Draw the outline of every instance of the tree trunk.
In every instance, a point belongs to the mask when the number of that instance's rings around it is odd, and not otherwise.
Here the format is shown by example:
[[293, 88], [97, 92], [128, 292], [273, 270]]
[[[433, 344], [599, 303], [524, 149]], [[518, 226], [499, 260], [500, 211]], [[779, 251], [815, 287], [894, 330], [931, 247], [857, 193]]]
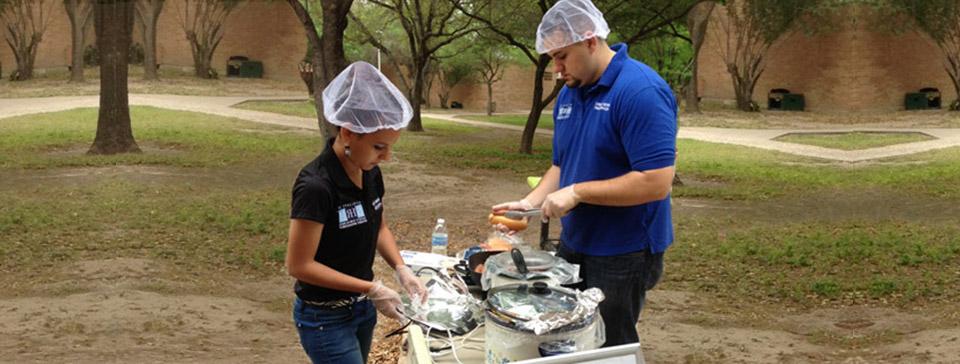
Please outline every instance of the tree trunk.
[[421, 112], [421, 107], [424, 84], [425, 70], [428, 65], [429, 60], [424, 57], [421, 57], [413, 62], [417, 69], [414, 81], [414, 89], [412, 94], [411, 105], [413, 108], [413, 116], [407, 128], [407, 130], [415, 132], [420, 132], [424, 130], [422, 125]]
[[493, 84], [492, 80], [486, 82], [487, 90], [488, 101], [487, 104], [487, 114], [488, 116], [492, 116], [494, 112], [493, 99], [493, 92], [492, 88]]
[[347, 25], [347, 15], [354, 0], [326, 0], [321, 3], [323, 11], [323, 36], [317, 33], [315, 24], [307, 11], [298, 0], [288, 0], [304, 29], [311, 46], [314, 50], [311, 57], [313, 80], [313, 95], [315, 107], [318, 117], [318, 126], [324, 138], [336, 137], [337, 131], [336, 127], [325, 120], [323, 113], [322, 92], [329, 82], [346, 67], [346, 61], [343, 49], [343, 35]]
[[137, 12], [141, 20], [141, 33], [143, 37], [144, 57], [144, 80], [158, 80], [158, 62], [156, 52], [157, 24], [159, 17], [164, 5], [164, 0], [137, 0]]
[[193, 43], [193, 59], [195, 75], [196, 77], [205, 79], [216, 78], [210, 67], [212, 52], [210, 48], [198, 43]]
[[95, 28], [97, 38], [96, 42], [100, 57], [100, 102], [96, 138], [87, 154], [112, 154], [130, 152], [140, 152], [132, 133], [129, 109], [127, 83], [129, 50], [131, 42], [134, 13], [133, 3], [129, 1], [115, 0], [111, 1], [97, 0], [94, 5]]
[[91, 15], [92, 6], [87, 0], [65, 0], [64, 4], [67, 15], [71, 25], [72, 44], [71, 65], [71, 77], [70, 82], [84, 82], [84, 64], [83, 59], [84, 35], [84, 30], [88, 20]]
[[707, 1], [695, 5], [688, 14], [687, 25], [690, 31], [690, 35], [693, 51], [691, 73], [691, 78], [686, 89], [685, 95], [686, 103], [686, 111], [692, 113], [700, 113], [699, 101], [700, 102], [698, 78], [699, 72], [699, 56], [705, 37], [709, 19], [717, 2]]
[[523, 132], [521, 138], [519, 153], [532, 154], [532, 145], [538, 123], [543, 110], [556, 96], [563, 85], [563, 80], [557, 80], [551, 93], [546, 99], [542, 99], [544, 88], [543, 81], [543, 77], [550, 62], [550, 57], [547, 55], [540, 55], [536, 66], [535, 79], [535, 84], [531, 109]]
[[755, 111], [752, 104], [752, 93], [753, 87], [748, 79], [738, 73], [732, 73], [733, 82], [736, 99], [737, 107], [739, 110], [748, 112]]

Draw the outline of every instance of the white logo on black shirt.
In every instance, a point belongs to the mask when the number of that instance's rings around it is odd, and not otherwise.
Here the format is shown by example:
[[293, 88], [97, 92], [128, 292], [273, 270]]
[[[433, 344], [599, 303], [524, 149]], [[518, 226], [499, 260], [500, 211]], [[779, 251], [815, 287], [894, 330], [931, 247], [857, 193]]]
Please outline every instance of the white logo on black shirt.
[[374, 210], [380, 210], [382, 207], [382, 203], [380, 198], [378, 196], [372, 203]]
[[343, 229], [362, 224], [367, 222], [367, 220], [364, 213], [362, 204], [358, 201], [350, 203], [339, 206], [341, 207], [338, 209], [339, 221], [339, 228]]

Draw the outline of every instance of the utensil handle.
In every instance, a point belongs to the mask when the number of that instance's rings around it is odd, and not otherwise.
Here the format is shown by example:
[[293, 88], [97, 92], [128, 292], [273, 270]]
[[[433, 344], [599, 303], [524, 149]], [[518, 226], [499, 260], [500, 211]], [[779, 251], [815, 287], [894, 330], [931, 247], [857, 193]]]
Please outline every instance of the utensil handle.
[[522, 253], [519, 249], [513, 248], [511, 251], [511, 256], [516, 267], [519, 273], [526, 275], [529, 271]]

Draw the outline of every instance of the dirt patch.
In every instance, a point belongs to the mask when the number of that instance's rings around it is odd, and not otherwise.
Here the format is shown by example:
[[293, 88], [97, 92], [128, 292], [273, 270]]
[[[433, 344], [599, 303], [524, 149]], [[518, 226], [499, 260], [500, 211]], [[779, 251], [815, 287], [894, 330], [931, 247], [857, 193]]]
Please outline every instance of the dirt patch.
[[925, 314], [887, 308], [851, 307], [840, 309], [822, 309], [805, 312], [793, 312], [768, 306], [740, 307], [696, 296], [688, 292], [653, 290], [648, 295], [648, 303], [638, 327], [647, 361], [654, 362], [712, 363], [716, 362], [755, 363], [903, 363], [907, 362], [954, 363], [960, 360], [960, 351], [956, 350], [960, 329], [954, 324], [940, 329], [937, 318]]
[[[60, 362], [99, 363], [105, 361], [144, 362], [306, 362], [289, 315], [293, 281], [281, 271], [268, 278], [250, 278], [238, 273], [183, 271], [143, 256], [72, 262], [47, 271], [29, 273], [46, 277], [25, 296], [0, 298], [0, 357], [15, 362]], [[691, 292], [670, 291], [668, 277], [662, 288], [652, 291], [639, 328], [649, 362], [757, 362], [815, 363], [828, 362], [960, 362], [956, 348], [960, 319], [955, 308], [938, 309], [920, 306], [910, 311], [889, 308], [847, 307], [800, 312], [769, 304], [726, 302]], [[438, 216], [450, 223], [451, 252], [480, 242], [491, 231], [485, 220], [491, 204], [520, 198], [529, 190], [522, 178], [507, 173], [460, 170], [436, 170], [403, 161], [384, 165], [387, 193], [384, 203], [388, 221], [404, 249], [427, 250], [431, 227]], [[941, 201], [898, 198], [888, 191], [863, 191], [752, 202], [726, 202], [675, 198], [675, 216], [735, 214], [744, 219], [815, 219], [854, 215], [872, 219], [887, 217], [924, 219], [960, 215], [957, 207]], [[5, 190], [42, 188], [42, 184], [78, 184], [120, 178], [147, 184], [191, 183], [230, 186], [242, 179], [244, 186], [270, 186], [287, 191], [297, 170], [310, 159], [253, 165], [211, 169], [138, 166], [1, 171]], [[383, 339], [383, 335], [398, 326], [385, 318], [377, 328], [371, 362], [395, 362], [400, 352], [400, 339]], [[391, 270], [378, 258], [374, 271], [393, 287]], [[521, 234], [529, 242], [536, 242], [539, 230], [536, 226]], [[557, 236], [559, 227], [552, 223], [551, 234]], [[830, 205], [829, 212], [811, 207]], [[670, 275], [668, 252], [666, 277]]]

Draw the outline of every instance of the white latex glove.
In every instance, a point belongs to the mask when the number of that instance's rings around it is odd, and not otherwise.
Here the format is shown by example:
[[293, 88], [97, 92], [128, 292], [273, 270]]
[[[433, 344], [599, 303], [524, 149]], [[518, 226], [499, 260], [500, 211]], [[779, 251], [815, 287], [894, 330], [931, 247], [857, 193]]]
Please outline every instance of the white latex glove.
[[417, 277], [409, 266], [405, 265], [400, 265], [396, 268], [395, 277], [397, 281], [404, 289], [409, 296], [412, 302], [426, 303], [427, 299], [427, 291], [421, 280]]
[[576, 193], [574, 189], [575, 184], [571, 184], [571, 185], [547, 195], [541, 208], [544, 217], [555, 218], [559, 218], [567, 214], [572, 209], [580, 203], [580, 198]]
[[507, 202], [495, 205], [492, 208], [492, 212], [498, 215], [510, 210], [529, 210], [534, 208], [530, 202], [525, 199], [520, 199], [522, 200]]
[[378, 311], [388, 317], [402, 322], [406, 320], [399, 310], [402, 304], [399, 294], [395, 291], [381, 284], [380, 281], [376, 281], [373, 286], [364, 294], [371, 300]]

